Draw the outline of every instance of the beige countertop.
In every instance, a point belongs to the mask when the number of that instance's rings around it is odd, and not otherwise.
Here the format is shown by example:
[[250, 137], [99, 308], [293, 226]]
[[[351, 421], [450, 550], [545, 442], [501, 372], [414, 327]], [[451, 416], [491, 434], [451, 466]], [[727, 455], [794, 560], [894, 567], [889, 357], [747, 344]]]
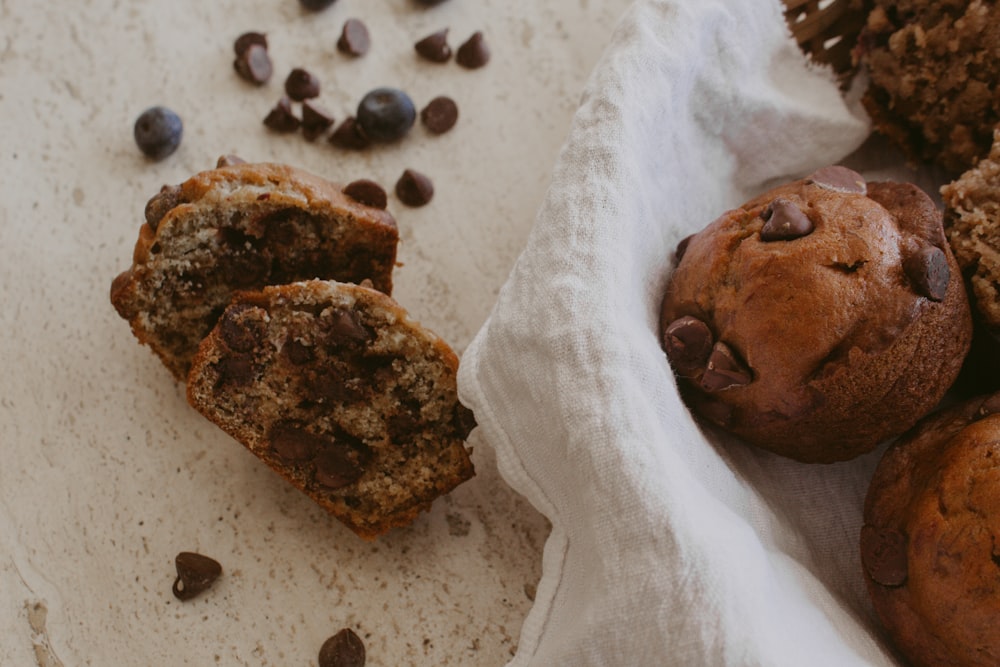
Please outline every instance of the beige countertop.
[[[452, 0], [428, 9], [411, 0], [340, 0], [322, 13], [306, 13], [295, 0], [156, 1], [84, 0], [55, 3], [0, 0], [0, 189], [0, 296], [4, 341], [0, 349], [0, 665], [313, 665], [322, 642], [342, 627], [352, 627], [366, 643], [369, 665], [502, 665], [513, 655], [540, 571], [547, 522], [501, 480], [487, 445], [475, 447], [476, 478], [435, 503], [431, 513], [373, 543], [362, 542], [186, 405], [182, 390], [114, 312], [107, 297], [112, 278], [128, 266], [146, 200], [165, 183], [177, 183], [229, 152], [251, 160], [283, 161], [341, 182], [370, 177], [390, 189], [404, 168], [416, 168], [434, 179], [436, 198], [422, 209], [409, 208], [389, 197], [401, 234], [395, 296], [414, 316], [462, 351], [482, 324], [529, 232], [583, 86], [628, 0]], [[295, 66], [308, 68], [322, 80], [321, 102], [341, 120], [369, 89], [385, 84], [409, 91], [418, 107], [440, 93], [452, 96], [461, 110], [453, 131], [435, 138], [419, 125], [400, 143], [355, 154], [268, 132], [260, 121], [280, 95], [283, 78]], [[155, 103], [172, 107], [185, 121], [184, 141], [175, 155], [156, 163], [144, 159], [133, 142], [132, 125], [140, 112]], [[419, 61], [412, 50], [415, 40], [447, 26], [453, 48], [480, 29], [493, 51], [490, 64], [475, 71]], [[174, 555], [195, 550], [220, 560], [225, 574], [211, 591], [184, 604], [173, 598]], [[260, 89], [241, 81], [232, 70], [232, 40], [248, 29], [267, 32], [275, 76]], [[335, 43], [346, 18], [362, 18], [372, 34], [372, 51], [356, 60], [337, 52]]]

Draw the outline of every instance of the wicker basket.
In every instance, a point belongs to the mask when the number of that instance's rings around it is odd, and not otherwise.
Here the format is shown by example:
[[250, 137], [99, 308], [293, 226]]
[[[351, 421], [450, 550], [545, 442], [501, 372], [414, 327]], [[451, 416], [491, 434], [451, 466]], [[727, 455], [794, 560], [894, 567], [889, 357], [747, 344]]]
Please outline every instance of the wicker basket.
[[852, 60], [852, 51], [865, 20], [868, 0], [784, 0], [786, 18], [792, 33], [804, 51], [816, 61], [829, 65], [844, 79], [849, 78], [857, 68]]

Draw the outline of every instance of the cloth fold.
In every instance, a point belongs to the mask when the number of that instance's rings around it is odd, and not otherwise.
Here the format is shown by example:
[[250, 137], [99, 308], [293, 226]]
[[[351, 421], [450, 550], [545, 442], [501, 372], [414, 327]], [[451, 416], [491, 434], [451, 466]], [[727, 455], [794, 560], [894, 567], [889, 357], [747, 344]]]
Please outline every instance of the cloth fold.
[[845, 103], [830, 72], [810, 65], [789, 35], [778, 0], [638, 0], [620, 21], [608, 49], [589, 80], [534, 227], [486, 323], [463, 355], [458, 377], [461, 399], [475, 411], [479, 426], [473, 437], [495, 449], [501, 475], [552, 522], [535, 603], [525, 622], [512, 665], [891, 665], [867, 605], [856, 547], [863, 497], [876, 455], [832, 466], [808, 466], [781, 459], [698, 427], [680, 399], [657, 336], [658, 308], [676, 242], [766, 187], [842, 159], [860, 145], [870, 132], [866, 118]]

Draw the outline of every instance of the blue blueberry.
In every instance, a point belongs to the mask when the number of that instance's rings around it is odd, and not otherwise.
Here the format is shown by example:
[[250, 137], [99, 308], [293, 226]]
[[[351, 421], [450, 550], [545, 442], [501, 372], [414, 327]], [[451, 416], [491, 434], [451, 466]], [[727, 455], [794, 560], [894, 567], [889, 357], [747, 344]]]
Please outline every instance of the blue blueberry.
[[397, 140], [405, 136], [415, 122], [417, 112], [411, 99], [405, 92], [393, 88], [383, 87], [371, 91], [365, 95], [358, 107], [356, 118], [361, 129], [367, 137], [373, 141], [388, 142]]
[[170, 109], [160, 106], [155, 106], [144, 111], [137, 119], [134, 126], [134, 138], [141, 151], [151, 159], [160, 160], [172, 154], [180, 144], [183, 132], [183, 125], [179, 116]]
[[300, 0], [300, 4], [305, 8], [311, 11], [319, 11], [325, 9], [333, 4], [337, 0]]

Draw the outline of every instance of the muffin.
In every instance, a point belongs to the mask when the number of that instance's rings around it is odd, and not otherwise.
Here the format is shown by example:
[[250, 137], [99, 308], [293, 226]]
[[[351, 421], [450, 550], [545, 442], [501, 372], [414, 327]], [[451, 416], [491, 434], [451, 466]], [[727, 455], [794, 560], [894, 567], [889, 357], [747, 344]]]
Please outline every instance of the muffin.
[[848, 168], [833, 166], [765, 193], [728, 212], [680, 244], [662, 302], [660, 326], [662, 344], [685, 399], [696, 414], [759, 447], [804, 462], [833, 462], [852, 458], [909, 428], [937, 404], [957, 376], [971, 339], [971, 314], [959, 272], [943, 233], [941, 215], [928, 195], [911, 183], [869, 182]]
[[474, 423], [471, 412], [458, 401], [456, 383], [458, 358], [445, 342], [415, 321], [390, 297], [366, 286], [323, 281], [306, 281], [239, 293], [201, 345], [194, 361], [187, 386], [189, 404], [248, 448], [257, 457], [364, 538], [371, 539], [394, 527], [408, 524], [435, 499], [475, 474], [464, 441]]
[[113, 279], [110, 298], [119, 315], [128, 321], [135, 336], [155, 352], [178, 381], [184, 381], [196, 350], [236, 291], [313, 278], [355, 282], [370, 279], [376, 288], [390, 293], [398, 239], [396, 222], [388, 212], [362, 203], [343, 193], [340, 186], [298, 169], [279, 164], [231, 162], [227, 165], [198, 174], [178, 186], [166, 186], [148, 202], [130, 268]]
[[888, 449], [876, 468], [866, 499], [860, 549], [865, 579], [876, 613], [896, 646], [914, 666], [994, 667], [1000, 663], [1000, 529], [1000, 393], [967, 401], [927, 418]]
[[1000, 121], [1000, 7], [993, 1], [969, 0], [876, 0], [859, 40], [858, 57], [869, 73], [869, 85], [862, 100], [878, 131], [890, 138], [914, 161], [936, 163], [952, 173], [961, 173], [989, 151], [994, 130]]

